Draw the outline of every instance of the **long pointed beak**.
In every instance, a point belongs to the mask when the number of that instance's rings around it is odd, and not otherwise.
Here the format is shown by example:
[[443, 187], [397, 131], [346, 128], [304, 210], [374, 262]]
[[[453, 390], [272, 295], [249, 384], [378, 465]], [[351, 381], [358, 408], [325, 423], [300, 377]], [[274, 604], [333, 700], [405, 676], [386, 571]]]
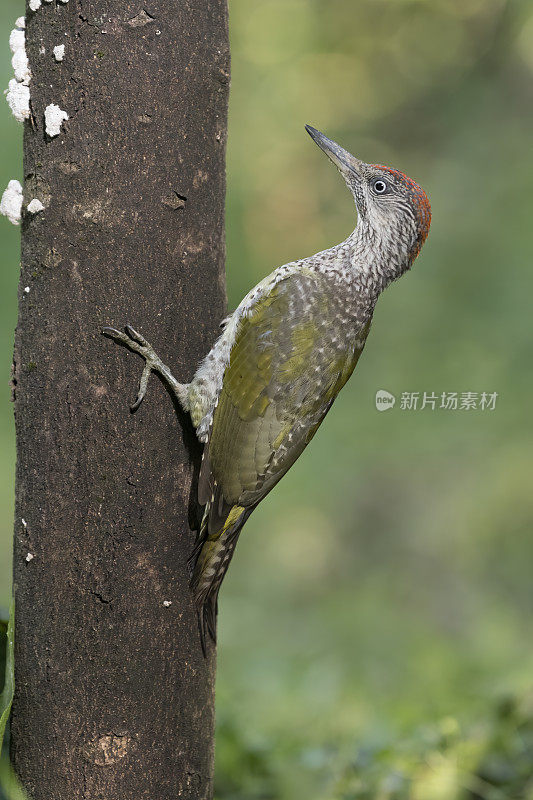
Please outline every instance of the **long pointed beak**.
[[365, 164], [335, 142], [331, 140], [318, 130], [307, 124], [305, 128], [312, 139], [337, 167], [346, 180], [349, 177], [362, 177], [362, 168]]

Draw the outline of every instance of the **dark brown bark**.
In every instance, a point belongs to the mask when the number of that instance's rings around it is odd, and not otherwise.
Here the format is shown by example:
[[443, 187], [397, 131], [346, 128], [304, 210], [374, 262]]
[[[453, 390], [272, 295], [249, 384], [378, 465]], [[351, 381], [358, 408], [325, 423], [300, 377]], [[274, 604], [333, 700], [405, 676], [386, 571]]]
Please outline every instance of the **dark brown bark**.
[[[204, 659], [185, 566], [195, 538], [188, 524], [194, 510], [189, 487], [200, 454], [188, 419], [176, 410], [159, 379], [152, 376], [146, 400], [134, 417], [130, 413], [143, 361], [100, 335], [101, 325], [130, 323], [145, 334], [179, 380], [188, 380], [213, 340], [224, 311], [224, 165], [229, 67], [226, 0], [74, 0], [46, 4], [27, 18], [27, 45], [33, 77], [31, 84], [33, 123], [25, 128], [25, 204], [35, 196], [47, 206], [42, 214], [24, 216], [19, 318], [15, 348], [14, 386], [18, 453], [14, 564], [16, 595], [16, 695], [12, 719], [12, 755], [16, 771], [34, 800], [210, 798], [212, 794], [215, 648]], [[51, 139], [44, 132], [44, 110], [52, 102], [70, 114], [59, 136]], [[65, 61], [56, 64], [51, 49], [65, 43]]]

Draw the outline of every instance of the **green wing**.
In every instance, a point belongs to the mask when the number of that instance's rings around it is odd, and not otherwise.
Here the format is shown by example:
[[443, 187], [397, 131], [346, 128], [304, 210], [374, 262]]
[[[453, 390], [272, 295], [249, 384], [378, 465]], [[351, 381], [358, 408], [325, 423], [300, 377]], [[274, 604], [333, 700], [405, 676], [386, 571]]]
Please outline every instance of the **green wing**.
[[205, 500], [209, 500], [208, 534], [215, 535], [222, 528], [232, 508], [252, 509], [286, 473], [310, 441], [340, 390], [354, 369], [367, 336], [369, 325], [353, 324], [353, 330], [347, 330], [346, 315], [338, 295], [325, 276], [307, 271], [292, 274], [273, 286], [268, 294], [259, 298], [252, 310], [241, 320], [230, 356], [206, 449], [200, 482]]
[[241, 529], [251, 512], [295, 462], [315, 433], [342, 387], [354, 369], [367, 337], [372, 310], [357, 312], [356, 303], [346, 303], [345, 288], [336, 286], [334, 278], [303, 269], [287, 276], [258, 298], [251, 310], [240, 320], [205, 450], [199, 479], [198, 498], [205, 509], [198, 541], [191, 559], [192, 568], [191, 587], [197, 605], [202, 643], [205, 651], [207, 630], [215, 640], [218, 592], [232, 556]]

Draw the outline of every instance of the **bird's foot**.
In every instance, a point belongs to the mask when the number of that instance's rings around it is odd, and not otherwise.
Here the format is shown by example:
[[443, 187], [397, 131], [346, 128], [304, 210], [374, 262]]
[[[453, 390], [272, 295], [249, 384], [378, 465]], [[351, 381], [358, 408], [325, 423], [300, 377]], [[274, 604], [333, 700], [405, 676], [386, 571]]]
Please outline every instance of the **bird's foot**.
[[133, 413], [139, 408], [146, 394], [150, 375], [154, 371], [164, 376], [164, 373], [168, 371], [148, 341], [130, 325], [126, 325], [123, 332], [109, 326], [102, 328], [102, 334], [119, 344], [123, 345], [133, 352], [138, 353], [145, 361], [145, 365], [141, 376], [138, 394], [136, 399], [130, 408]]

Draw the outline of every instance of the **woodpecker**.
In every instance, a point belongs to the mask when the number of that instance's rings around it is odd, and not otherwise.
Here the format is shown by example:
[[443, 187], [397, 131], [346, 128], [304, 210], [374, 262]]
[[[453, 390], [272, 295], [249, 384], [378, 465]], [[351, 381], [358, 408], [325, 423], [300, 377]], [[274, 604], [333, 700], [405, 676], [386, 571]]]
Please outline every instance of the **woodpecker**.
[[308, 445], [357, 364], [366, 342], [376, 302], [382, 291], [411, 267], [428, 235], [431, 218], [430, 202], [422, 188], [401, 172], [387, 167], [363, 162], [311, 126], [305, 126], [308, 134], [337, 167], [353, 196], [357, 213], [357, 227], [345, 241], [310, 257], [282, 265], [252, 289], [224, 323], [222, 333], [197, 370], [190, 383], [180, 384], [144, 337], [127, 324], [123, 332], [106, 326], [102, 333], [140, 355], [145, 362], [137, 398], [131, 409], [135, 411], [143, 400], [151, 372], [158, 373], [190, 417], [204, 449], [198, 487], [198, 501], [204, 509], [199, 536], [191, 558], [191, 588], [198, 611], [203, 650], [207, 633], [215, 640], [218, 594], [242, 528], [253, 510], [287, 472]]

